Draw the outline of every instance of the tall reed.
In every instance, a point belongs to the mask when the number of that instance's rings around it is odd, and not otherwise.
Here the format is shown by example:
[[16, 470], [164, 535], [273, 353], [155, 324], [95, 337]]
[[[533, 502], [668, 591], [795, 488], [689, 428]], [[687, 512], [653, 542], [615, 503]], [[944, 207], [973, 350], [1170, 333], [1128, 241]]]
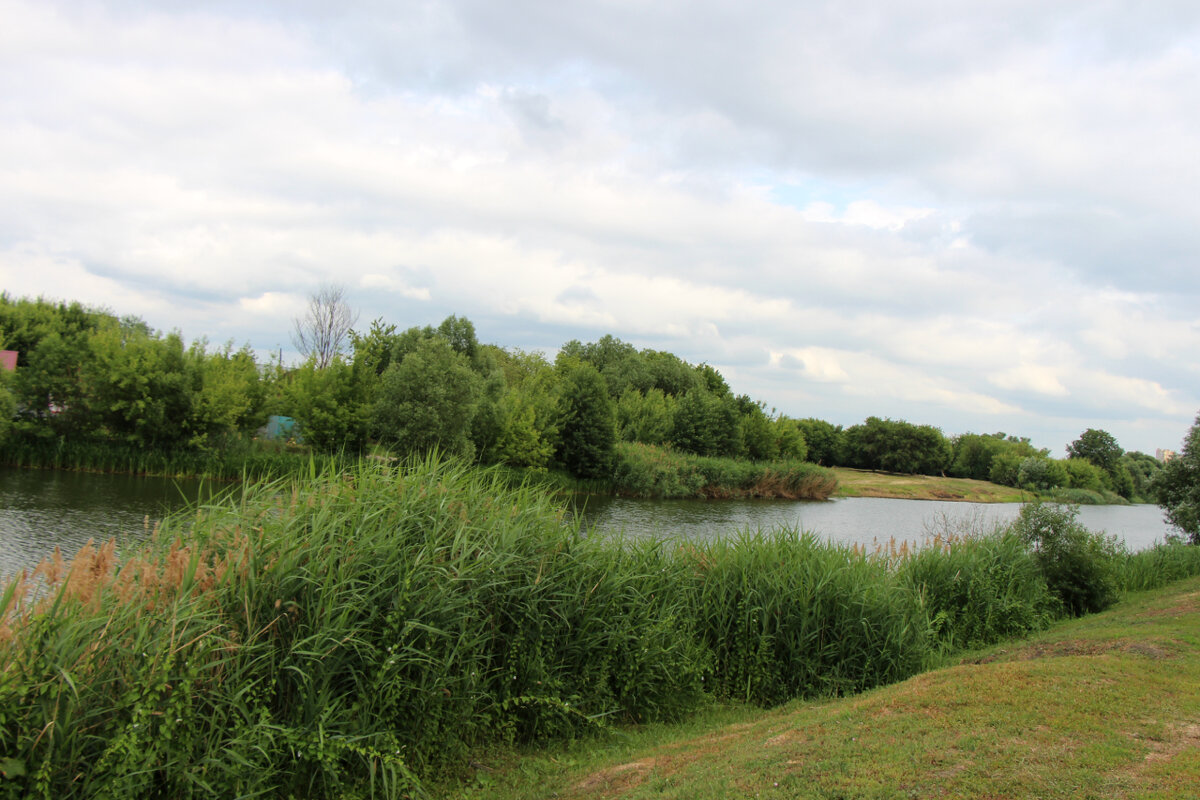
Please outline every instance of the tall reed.
[[692, 601], [699, 632], [714, 658], [711, 691], [768, 706], [794, 697], [848, 693], [907, 677], [921, 668], [928, 653], [928, 616], [883, 561], [817, 539], [813, 534], [791, 530], [770, 534], [746, 532], [737, 537], [693, 545], [683, 551], [692, 568]]

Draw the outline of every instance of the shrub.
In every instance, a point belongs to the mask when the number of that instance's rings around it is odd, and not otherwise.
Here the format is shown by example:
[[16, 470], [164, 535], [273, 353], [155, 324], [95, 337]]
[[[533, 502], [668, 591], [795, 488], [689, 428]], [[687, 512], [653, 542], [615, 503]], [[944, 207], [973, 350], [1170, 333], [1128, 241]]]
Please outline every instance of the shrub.
[[1076, 616], [1105, 609], [1117, 599], [1120, 586], [1118, 569], [1122, 548], [1117, 538], [1091, 532], [1077, 521], [1078, 507], [1032, 503], [1023, 507], [1017, 520], [1012, 523], [1010, 530], [1030, 547], [1051, 591], [1058, 597], [1067, 613]]

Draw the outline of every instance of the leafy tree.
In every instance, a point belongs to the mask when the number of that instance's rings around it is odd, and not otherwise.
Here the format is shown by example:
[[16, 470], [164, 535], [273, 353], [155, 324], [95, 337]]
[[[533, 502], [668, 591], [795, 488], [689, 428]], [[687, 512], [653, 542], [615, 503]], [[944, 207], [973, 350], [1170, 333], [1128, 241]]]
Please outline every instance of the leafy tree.
[[779, 458], [805, 460], [809, 459], [809, 452], [805, 435], [799, 421], [781, 416], [776, 419], [773, 424], [775, 432]]
[[1033, 456], [1022, 459], [1019, 465], [1017, 477], [1017, 484], [1020, 488], [1035, 491], [1043, 491], [1062, 486], [1066, 486], [1069, 480], [1068, 473], [1060, 462], [1050, 459], [1037, 456]]
[[0, 446], [3, 446], [11, 431], [16, 413], [16, 399], [10, 387], [12, 380], [11, 372], [0, 368]]
[[950, 445], [939, 429], [927, 425], [919, 426], [903, 421], [870, 417], [860, 425], [853, 426], [846, 431], [847, 458], [852, 466], [909, 474], [937, 474], [943, 471], [950, 461], [951, 451]]
[[807, 460], [826, 466], [839, 466], [845, 463], [845, 433], [842, 428], [826, 421], [814, 418], [798, 420], [797, 424], [807, 445]]
[[558, 405], [558, 425], [559, 435], [558, 458], [574, 476], [589, 478], [604, 477], [610, 473], [617, 438], [615, 406], [609, 394], [607, 385], [597, 369], [589, 363], [572, 358], [560, 356], [558, 369], [560, 374]]
[[211, 353], [207, 352], [207, 343], [202, 339], [194, 341], [187, 354], [187, 369], [191, 383], [189, 390], [191, 396], [190, 415], [187, 425], [190, 445], [201, 449], [220, 442], [223, 437], [258, 427], [265, 421], [264, 403], [265, 391], [255, 359], [248, 345], [234, 352], [231, 342]]
[[1006, 486], [1015, 487], [1019, 485], [1019, 472], [1023, 457], [1014, 452], [1002, 452], [997, 454], [992, 458], [987, 479], [994, 483]]
[[315, 448], [330, 451], [346, 450], [355, 451], [365, 446], [369, 408], [361, 402], [362, 393], [352, 366], [337, 356], [324, 368], [319, 368], [315, 356], [287, 376], [282, 411], [295, 418], [305, 443]]
[[182, 337], [174, 332], [162, 338], [148, 334], [142, 325], [108, 325], [89, 337], [90, 357], [83, 366], [80, 379], [84, 386], [91, 423], [109, 436], [133, 444], [149, 447], [170, 447], [185, 443], [187, 436], [187, 422], [191, 415], [191, 397]]
[[495, 356], [505, 379], [506, 390], [500, 402], [501, 429], [490, 451], [484, 451], [484, 458], [489, 461], [542, 470], [550, 464], [555, 451], [557, 439], [557, 416], [556, 377], [553, 369], [540, 353], [528, 353], [515, 349], [495, 351]]
[[1200, 545], [1200, 414], [1196, 418], [1185, 439], [1181, 451], [1164, 465], [1151, 484], [1151, 490], [1159, 506], [1163, 508], [1167, 521], [1176, 527], [1195, 545]]
[[638, 442], [654, 445], [663, 445], [669, 440], [676, 401], [658, 388], [651, 388], [644, 393], [631, 387], [623, 392], [616, 404], [619, 434], [621, 441]]
[[471, 422], [478, 404], [480, 378], [471, 368], [467, 356], [455, 351], [446, 338], [434, 337], [424, 340], [399, 363], [393, 363], [383, 375], [379, 393], [370, 414], [372, 431], [382, 441], [396, 444], [412, 452], [424, 452], [436, 447], [447, 453], [469, 457], [474, 455], [474, 448], [469, 436]]
[[365, 372], [370, 372], [379, 377], [391, 365], [396, 336], [396, 326], [392, 324], [385, 324], [380, 317], [371, 322], [367, 334], [360, 334], [353, 330], [349, 331], [353, 354], [353, 366]]
[[1111, 475], [1115, 472], [1118, 462], [1124, 452], [1112, 435], [1103, 430], [1089, 428], [1082, 433], [1078, 439], [1068, 445], [1067, 451], [1070, 458], [1084, 458]]
[[775, 427], [766, 413], [762, 402], [755, 402], [745, 395], [739, 395], [735, 401], [740, 411], [740, 421], [747, 458], [758, 461], [778, 459], [780, 453], [779, 441]]
[[1061, 462], [1067, 474], [1069, 487], [1098, 492], [1103, 489], [1107, 477], [1104, 471], [1090, 461], [1082, 458], [1070, 458]]
[[1121, 464], [1129, 474], [1133, 485], [1132, 497], [1138, 501], [1145, 502], [1153, 498], [1151, 487], [1154, 478], [1162, 470], [1162, 465], [1154, 456], [1135, 451], [1125, 453], [1121, 460]]
[[342, 354], [347, 339], [358, 317], [345, 300], [345, 287], [335, 284], [324, 284], [311, 294], [305, 312], [294, 320], [293, 343], [302, 356], [313, 361], [317, 369], [323, 369], [329, 366], [335, 358]]

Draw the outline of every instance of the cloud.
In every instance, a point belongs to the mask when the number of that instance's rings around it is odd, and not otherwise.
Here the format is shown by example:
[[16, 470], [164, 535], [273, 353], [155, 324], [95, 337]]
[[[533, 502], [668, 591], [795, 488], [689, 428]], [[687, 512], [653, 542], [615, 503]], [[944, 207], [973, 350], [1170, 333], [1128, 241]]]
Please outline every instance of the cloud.
[[496, 326], [480, 336], [503, 344], [544, 346], [609, 334], [721, 367], [741, 391], [800, 416], [891, 415], [971, 429], [999, 426], [1053, 438], [1103, 424], [1124, 426], [1144, 450], [1186, 428], [1200, 399], [1200, 325], [1196, 322], [1200, 160], [1196, 147], [1200, 6], [1013, 1], [948, 8], [942, 3], [815, 5], [769, 0], [751, 10], [719, 3], [491, 3], [445, 0], [417, 4], [173, 3], [0, 1], [0, 282], [12, 294], [68, 295], [146, 317], [153, 325], [276, 350], [291, 324], [288, 304], [327, 280], [342, 282], [367, 314], [406, 326], [459, 312]]

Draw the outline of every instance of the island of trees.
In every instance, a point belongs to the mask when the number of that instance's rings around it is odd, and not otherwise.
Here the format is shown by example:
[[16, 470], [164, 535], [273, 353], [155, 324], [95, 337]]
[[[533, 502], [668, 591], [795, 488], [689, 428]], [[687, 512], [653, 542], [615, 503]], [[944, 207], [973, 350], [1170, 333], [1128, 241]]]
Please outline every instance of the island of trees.
[[[9, 463], [119, 470], [232, 476], [295, 452], [357, 454], [391, 457], [434, 449], [472, 461], [567, 477], [577, 486], [637, 496], [828, 496], [837, 485], [829, 466], [987, 480], [1073, 503], [1153, 500], [1152, 480], [1162, 466], [1152, 455], [1124, 451], [1108, 432], [1088, 428], [1068, 447], [1068, 458], [1055, 458], [1025, 438], [1000, 432], [945, 435], [938, 427], [875, 417], [845, 428], [823, 420], [790, 418], [731, 388], [719, 371], [706, 364], [693, 365], [670, 353], [636, 347], [610, 335], [591, 343], [569, 340], [552, 361], [541, 353], [480, 343], [470, 319], [451, 315], [436, 326], [400, 328], [379, 318], [357, 331], [338, 291], [316, 293], [294, 339], [308, 357], [302, 364], [259, 363], [249, 347], [213, 346], [203, 337], [187, 344], [179, 332], [155, 332], [143, 320], [80, 304], [0, 296], [0, 348], [18, 352], [17, 370], [0, 378], [0, 438]], [[260, 434], [272, 414], [295, 421], [280, 441], [265, 441]]]

